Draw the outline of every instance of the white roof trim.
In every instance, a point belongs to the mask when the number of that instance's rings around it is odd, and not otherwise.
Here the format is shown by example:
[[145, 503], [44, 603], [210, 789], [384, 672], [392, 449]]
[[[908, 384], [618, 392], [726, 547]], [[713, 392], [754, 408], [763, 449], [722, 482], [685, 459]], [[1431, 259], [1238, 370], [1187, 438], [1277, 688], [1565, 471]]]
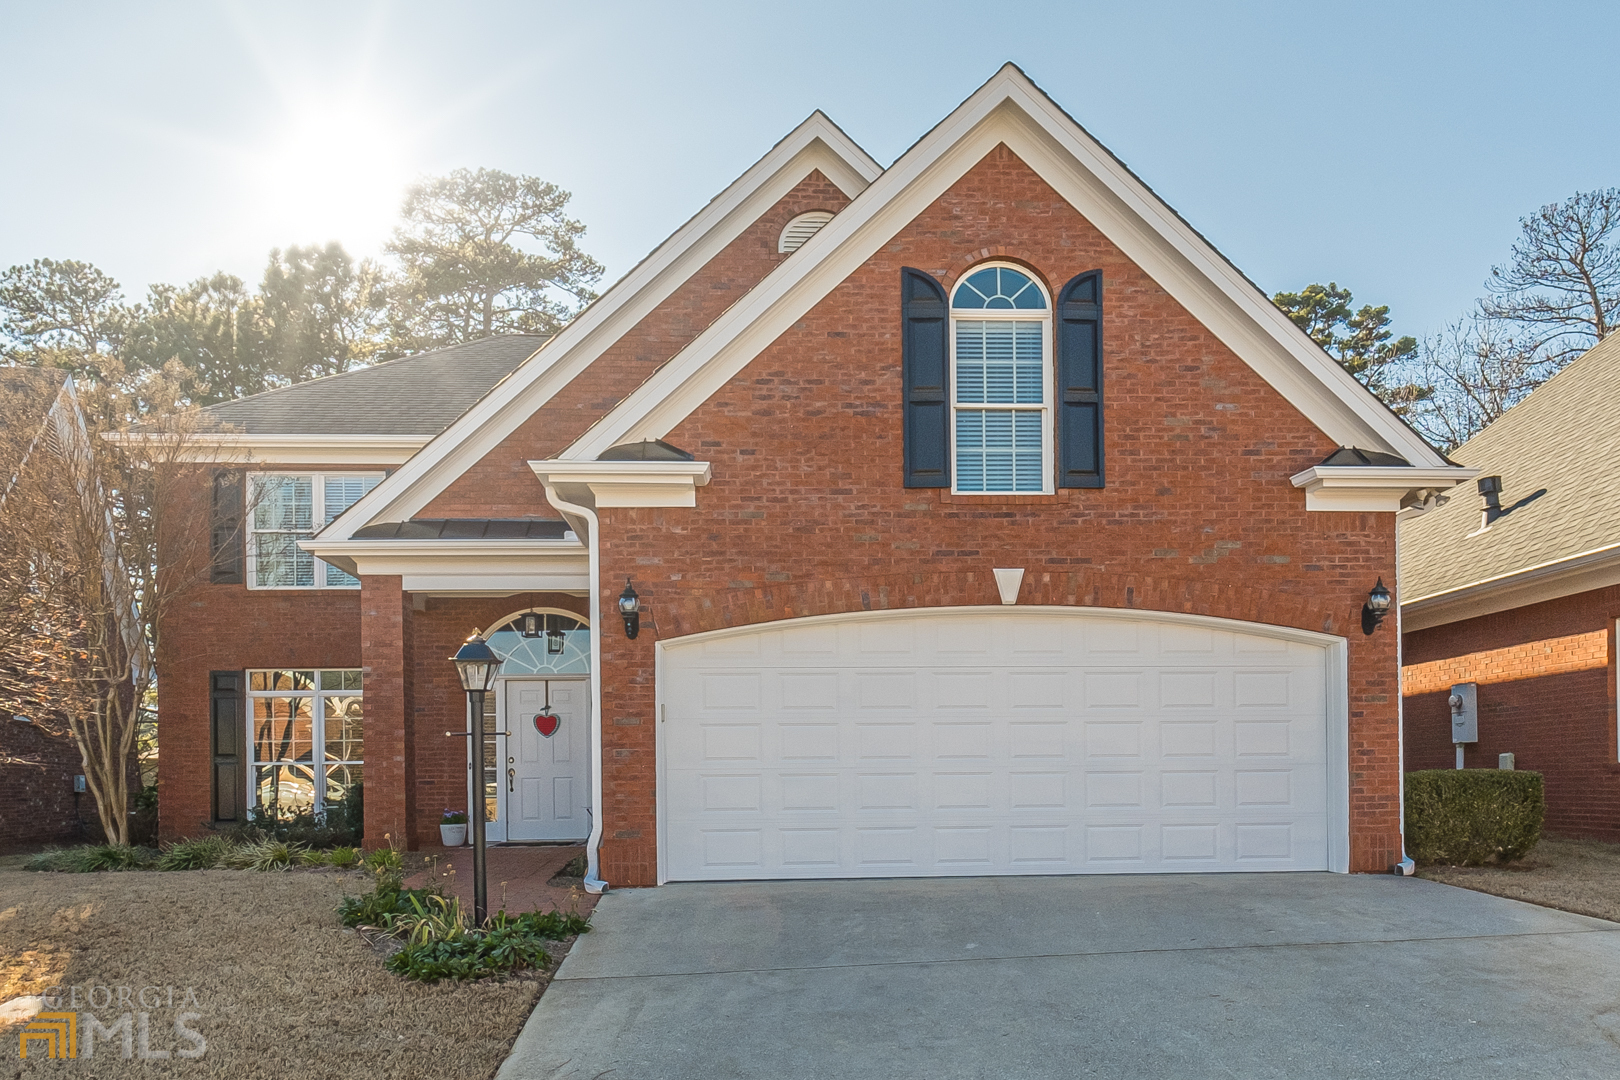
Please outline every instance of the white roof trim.
[[712, 475], [710, 462], [628, 462], [618, 461], [564, 462], [544, 460], [528, 462], [543, 485], [578, 485], [590, 488], [596, 508], [623, 507], [696, 507], [695, 488], [709, 484]]
[[1319, 466], [1303, 470], [1290, 478], [1294, 486], [1305, 489], [1307, 511], [1397, 512], [1405, 506], [1424, 503], [1432, 495], [1478, 476], [1481, 470], [1463, 467], [1421, 468], [1401, 466]]
[[578, 540], [518, 539], [384, 539], [338, 540], [317, 538], [298, 542], [299, 547], [352, 574], [389, 575], [423, 574], [450, 575], [470, 579], [492, 575], [532, 574], [565, 575], [586, 572], [587, 551]]
[[1419, 630], [1620, 584], [1620, 544], [1611, 544], [1584, 552], [1502, 574], [1465, 585], [1403, 601], [1401, 605], [1402, 632]]
[[347, 536], [374, 521], [409, 519], [505, 438], [815, 169], [820, 171], [851, 198], [858, 196], [883, 170], [819, 109], [497, 386], [390, 477], [323, 530], [328, 535]]
[[1010, 63], [898, 160], [846, 208], [688, 346], [560, 456], [588, 460], [620, 442], [663, 437], [999, 143], [1004, 142], [1194, 316], [1337, 443], [1392, 452], [1419, 466], [1445, 468], [1445, 459], [1391, 413], [1123, 165], [1069, 117]]

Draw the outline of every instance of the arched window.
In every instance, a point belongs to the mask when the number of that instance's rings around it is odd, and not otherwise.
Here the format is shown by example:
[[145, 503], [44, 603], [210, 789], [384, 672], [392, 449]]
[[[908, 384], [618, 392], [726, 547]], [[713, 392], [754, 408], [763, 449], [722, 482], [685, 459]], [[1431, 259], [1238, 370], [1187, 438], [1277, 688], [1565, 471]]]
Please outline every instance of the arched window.
[[590, 670], [590, 633], [588, 625], [573, 615], [546, 609], [531, 609], [513, 615], [486, 635], [490, 647], [504, 660], [499, 673], [504, 676], [563, 675], [589, 674]]
[[989, 264], [971, 271], [957, 284], [951, 300], [951, 430], [954, 491], [966, 493], [1040, 493], [1052, 491], [1052, 342], [1051, 305], [1043, 287], [1023, 270], [1007, 264]]

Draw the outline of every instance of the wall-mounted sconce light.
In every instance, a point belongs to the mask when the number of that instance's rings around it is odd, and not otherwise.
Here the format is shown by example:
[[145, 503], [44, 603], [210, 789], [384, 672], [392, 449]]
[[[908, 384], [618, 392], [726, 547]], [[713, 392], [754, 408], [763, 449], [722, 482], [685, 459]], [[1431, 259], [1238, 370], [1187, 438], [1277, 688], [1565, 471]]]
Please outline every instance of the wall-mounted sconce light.
[[1370, 592], [1362, 610], [1362, 627], [1364, 634], [1371, 635], [1390, 611], [1392, 601], [1391, 594], [1380, 578]]
[[635, 639], [639, 632], [639, 615], [640, 603], [638, 595], [627, 577], [625, 587], [619, 596], [618, 601], [619, 610], [624, 619], [625, 631], [628, 639]]
[[522, 628], [522, 636], [526, 638], [536, 638], [540, 636], [542, 624], [542, 617], [536, 612], [526, 612], [521, 616]]

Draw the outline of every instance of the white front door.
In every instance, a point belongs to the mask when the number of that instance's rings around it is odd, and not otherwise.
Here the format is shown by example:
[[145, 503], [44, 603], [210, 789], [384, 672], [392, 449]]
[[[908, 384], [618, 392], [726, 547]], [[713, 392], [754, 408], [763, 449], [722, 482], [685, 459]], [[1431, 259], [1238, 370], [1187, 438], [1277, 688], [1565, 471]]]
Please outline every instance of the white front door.
[[584, 840], [590, 833], [589, 791], [588, 680], [578, 678], [559, 679], [509, 679], [506, 683], [506, 760], [502, 765], [502, 795], [505, 801], [505, 839], [509, 841], [534, 840]]
[[1329, 849], [1347, 833], [1343, 727], [1330, 728], [1329, 638], [1284, 630], [1144, 613], [1093, 613], [1008, 607], [793, 620], [663, 644], [660, 737], [661, 850], [668, 880], [1325, 869], [1338, 863]]

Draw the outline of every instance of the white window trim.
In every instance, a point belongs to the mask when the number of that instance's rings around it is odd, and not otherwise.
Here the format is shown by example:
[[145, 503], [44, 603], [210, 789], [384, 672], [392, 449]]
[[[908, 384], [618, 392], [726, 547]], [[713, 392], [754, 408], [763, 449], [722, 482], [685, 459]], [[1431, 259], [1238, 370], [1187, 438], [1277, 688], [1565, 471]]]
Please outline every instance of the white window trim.
[[[298, 764], [285, 762], [261, 762], [256, 757], [256, 719], [252, 703], [254, 699], [307, 697], [313, 699], [311, 729], [311, 760], [309, 764], [314, 779], [314, 809], [317, 814], [323, 814], [326, 808], [326, 769], [328, 765], [359, 764], [364, 776], [365, 758], [328, 762], [325, 756], [326, 697], [360, 698], [364, 702], [364, 686], [359, 690], [319, 690], [322, 674], [327, 671], [351, 671], [360, 669], [346, 668], [322, 669], [293, 668], [247, 669], [246, 673], [248, 703], [245, 709], [246, 743], [246, 806], [250, 809], [257, 807], [257, 770], [261, 765]], [[312, 671], [314, 687], [306, 690], [251, 690], [254, 674], [287, 670]], [[370, 734], [362, 729], [362, 741]]]
[[[325, 485], [327, 477], [373, 479], [379, 483], [387, 476], [383, 471], [307, 470], [275, 470], [250, 473], [249, 499], [256, 501], [255, 489], [261, 479], [273, 477], [310, 477], [312, 492], [312, 536], [317, 535], [328, 522], [324, 521]], [[257, 585], [257, 537], [262, 533], [254, 527], [254, 504], [250, 503], [247, 516], [246, 543], [246, 583], [248, 589], [267, 591], [358, 590], [360, 584], [326, 584], [328, 563], [314, 555], [314, 583], [310, 585]], [[264, 530], [262, 534], [285, 533], [280, 530]]]
[[[951, 485], [951, 494], [996, 496], [1009, 495], [1055, 495], [1055, 430], [1053, 404], [1055, 376], [1052, 297], [1038, 277], [1027, 268], [1011, 262], [991, 261], [973, 265], [962, 273], [952, 288], [948, 298], [949, 330], [948, 346], [950, 426], [949, 430]], [[1042, 438], [1042, 488], [1038, 491], [963, 491], [958, 487], [957, 416], [960, 409], [1007, 411], [1030, 411], [1032, 406], [1025, 404], [979, 404], [959, 405], [957, 398], [957, 328], [959, 320], [976, 321], [1040, 321], [1042, 326], [1043, 372], [1043, 400], [1040, 406]], [[1046, 302], [1045, 310], [1013, 309], [977, 309], [959, 314], [953, 303], [957, 292], [974, 273], [997, 267], [1012, 269], [1026, 277], [1039, 289]]]

